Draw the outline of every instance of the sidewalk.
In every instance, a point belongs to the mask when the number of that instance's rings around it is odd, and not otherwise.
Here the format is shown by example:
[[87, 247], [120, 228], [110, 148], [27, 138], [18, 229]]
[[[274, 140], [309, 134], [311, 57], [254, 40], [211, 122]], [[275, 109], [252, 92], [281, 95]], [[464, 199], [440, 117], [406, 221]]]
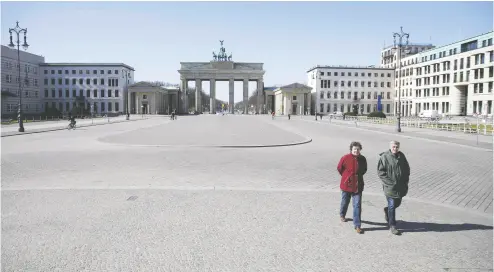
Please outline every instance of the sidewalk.
[[[33, 123], [24, 123], [25, 132], [18, 132], [19, 124], [6, 125], [1, 127], [1, 137], [21, 135], [44, 132], [66, 129], [70, 121], [66, 120], [61, 120], [59, 121], [52, 121]], [[90, 126], [110, 124], [114, 123], [127, 122], [126, 116], [119, 116], [117, 117], [102, 118], [86, 119], [76, 119], [76, 127], [86, 127]], [[129, 121], [134, 121], [148, 119], [148, 117], [143, 117], [140, 115], [131, 115]]]

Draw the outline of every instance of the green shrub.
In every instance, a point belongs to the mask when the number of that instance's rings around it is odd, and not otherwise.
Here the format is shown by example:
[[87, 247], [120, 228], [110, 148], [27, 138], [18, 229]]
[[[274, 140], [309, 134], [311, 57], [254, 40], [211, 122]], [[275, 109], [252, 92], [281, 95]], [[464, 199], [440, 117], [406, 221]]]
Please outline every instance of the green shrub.
[[368, 114], [368, 117], [379, 118], [386, 118], [386, 116], [383, 112], [377, 111], [373, 112], [372, 112]]
[[357, 116], [358, 114], [354, 112], [347, 112], [343, 114], [345, 115], [343, 116]]

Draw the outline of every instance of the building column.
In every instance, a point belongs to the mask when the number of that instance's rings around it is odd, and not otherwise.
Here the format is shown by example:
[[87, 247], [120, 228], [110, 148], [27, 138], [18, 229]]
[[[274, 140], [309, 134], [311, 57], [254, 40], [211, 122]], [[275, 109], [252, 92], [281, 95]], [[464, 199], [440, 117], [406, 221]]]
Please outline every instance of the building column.
[[243, 82], [243, 98], [244, 110], [244, 114], [247, 114], [248, 112], [248, 85], [249, 81], [248, 79], [244, 79]]
[[195, 82], [196, 87], [195, 94], [195, 111], [201, 113], [202, 113], [201, 97], [202, 85], [202, 80], [198, 79], [196, 79]]
[[216, 112], [216, 96], [215, 89], [216, 83], [215, 79], [210, 79], [210, 114], [215, 114]]
[[229, 113], [233, 114], [234, 112], [234, 79], [230, 79], [229, 82]]
[[[188, 87], [188, 83], [187, 79], [182, 79], [181, 85], [182, 95], [182, 99], [181, 97], [182, 103], [182, 113], [186, 114], [188, 113], [187, 92]], [[178, 109], [177, 110], [178, 112]]]
[[127, 92], [128, 93], [127, 96], [128, 96], [127, 103], [125, 106], [126, 107], [125, 112], [127, 112], [129, 115], [131, 112], [131, 93], [129, 89]]
[[262, 78], [258, 80], [257, 81], [257, 104], [256, 111], [259, 115], [262, 111], [262, 107], [261, 109], [263, 103], [262, 99], [263, 95], [263, 80]]

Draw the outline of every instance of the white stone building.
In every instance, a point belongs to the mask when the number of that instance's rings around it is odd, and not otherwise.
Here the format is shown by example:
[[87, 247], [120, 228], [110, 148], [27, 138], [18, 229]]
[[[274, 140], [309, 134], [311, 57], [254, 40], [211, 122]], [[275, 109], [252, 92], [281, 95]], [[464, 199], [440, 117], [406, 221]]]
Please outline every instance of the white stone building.
[[126, 105], [128, 97], [126, 88], [134, 82], [134, 69], [126, 64], [120, 63], [42, 63], [40, 67], [43, 81], [41, 83], [43, 102], [44, 108], [48, 107], [55, 108], [63, 113], [67, 113], [77, 107], [83, 108], [96, 114], [122, 114], [127, 112]]
[[311, 110], [311, 114], [314, 114], [314, 107], [318, 114], [327, 114], [335, 112], [350, 112], [354, 111], [354, 107], [358, 107], [358, 114], [366, 114], [378, 110], [378, 96], [380, 96], [382, 106], [381, 111], [387, 114], [393, 114], [394, 69], [388, 68], [362, 67], [330, 66], [317, 66], [307, 71], [308, 79], [308, 84], [312, 89]]
[[41, 76], [40, 74], [39, 65], [45, 62], [45, 57], [22, 51], [19, 52], [20, 58], [21, 77], [18, 76], [18, 59], [17, 50], [1, 45], [1, 91], [2, 97], [1, 112], [2, 116], [9, 115], [16, 115], [19, 99], [18, 93], [19, 91], [19, 81], [21, 81], [23, 93], [22, 94], [22, 101], [23, 113], [30, 114], [38, 114], [44, 111], [44, 110], [41, 104], [40, 81]]
[[398, 63], [386, 61], [384, 55], [381, 65], [385, 67], [396, 67], [395, 76], [395, 88], [394, 97], [396, 108], [398, 103], [398, 86], [401, 79], [401, 108], [402, 116], [412, 116], [417, 115], [424, 110], [437, 110], [440, 114], [457, 115], [492, 114], [493, 88], [494, 73], [493, 69], [494, 59], [493, 32], [484, 34], [443, 46], [437, 47], [414, 54], [408, 54], [401, 59], [401, 71], [398, 75]]

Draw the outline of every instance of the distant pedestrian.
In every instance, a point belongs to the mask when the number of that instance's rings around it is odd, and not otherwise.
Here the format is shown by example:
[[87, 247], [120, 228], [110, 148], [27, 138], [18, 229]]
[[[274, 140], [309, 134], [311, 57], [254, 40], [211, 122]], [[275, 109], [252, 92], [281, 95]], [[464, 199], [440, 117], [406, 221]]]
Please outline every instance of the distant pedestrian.
[[361, 215], [362, 209], [361, 204], [362, 198], [362, 194], [364, 187], [364, 181], [363, 177], [367, 170], [367, 162], [365, 157], [361, 155], [362, 145], [358, 142], [351, 142], [350, 147], [350, 153], [343, 156], [340, 160], [337, 169], [341, 176], [340, 187], [342, 191], [342, 196], [340, 208], [340, 218], [341, 222], [346, 222], [346, 213], [350, 202], [350, 198], [352, 198], [353, 206], [353, 221], [354, 227], [357, 233], [362, 234], [365, 232], [361, 229]]
[[289, 121], [291, 118], [291, 114], [289, 112], [288, 117]]
[[397, 141], [390, 141], [390, 149], [380, 154], [380, 158], [377, 167], [378, 175], [383, 185], [383, 190], [387, 200], [387, 207], [384, 208], [385, 220], [389, 225], [391, 233], [395, 235], [401, 235], [400, 231], [396, 229], [396, 209], [400, 206], [403, 197], [407, 196], [410, 172], [410, 166], [404, 154], [399, 149], [401, 144]]
[[274, 120], [275, 116], [275, 112], [273, 110], [272, 115], [272, 120]]

